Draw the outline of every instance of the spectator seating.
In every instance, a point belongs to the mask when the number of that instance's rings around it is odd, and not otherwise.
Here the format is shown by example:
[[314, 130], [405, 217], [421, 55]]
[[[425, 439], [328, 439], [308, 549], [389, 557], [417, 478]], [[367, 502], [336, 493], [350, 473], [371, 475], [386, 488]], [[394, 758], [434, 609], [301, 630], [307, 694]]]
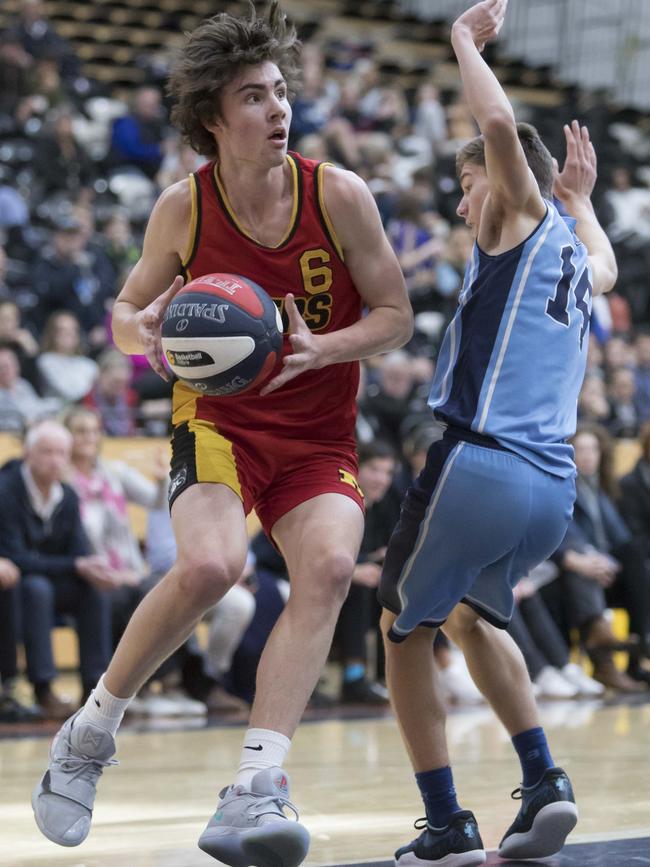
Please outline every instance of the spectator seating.
[[[160, 449], [169, 449], [169, 441], [165, 438], [105, 438], [101, 455], [108, 460], [121, 460], [131, 465], [145, 475], [149, 475], [154, 458]], [[78, 653], [76, 635], [70, 626], [59, 626], [53, 632], [53, 648], [55, 661], [59, 670], [69, 670], [78, 668]], [[0, 433], [0, 466], [10, 459], [21, 456], [22, 448], [19, 438], [6, 434]], [[128, 504], [128, 510], [134, 531], [140, 540], [144, 540], [146, 525], [146, 513], [144, 507]], [[257, 517], [253, 512], [247, 519], [248, 536], [253, 537], [260, 527]]]
[[[86, 77], [106, 85], [121, 98], [134, 87], [147, 81], [147, 69], [137, 59], [147, 52], [169, 53], [198, 22], [220, 10], [211, 0], [91, 0], [81, 3], [70, 0], [48, 0], [46, 11], [58, 34], [71, 42], [82, 64], [82, 72]], [[345, 0], [284, 0], [283, 9], [301, 26], [317, 25], [321, 41], [351, 40], [373, 46], [373, 55], [381, 68], [394, 73], [398, 83], [407, 87], [416, 85], [418, 80], [431, 77], [440, 86], [458, 88], [457, 67], [453, 59], [449, 43], [440, 24], [400, 20], [380, 5], [366, 3], [353, 6]], [[548, 88], [508, 87], [510, 95], [535, 104], [556, 105], [560, 97]], [[0, 30], [12, 24], [19, 12], [20, 0], [3, 0], [0, 12]], [[230, 13], [246, 12], [246, 3], [228, 3]]]

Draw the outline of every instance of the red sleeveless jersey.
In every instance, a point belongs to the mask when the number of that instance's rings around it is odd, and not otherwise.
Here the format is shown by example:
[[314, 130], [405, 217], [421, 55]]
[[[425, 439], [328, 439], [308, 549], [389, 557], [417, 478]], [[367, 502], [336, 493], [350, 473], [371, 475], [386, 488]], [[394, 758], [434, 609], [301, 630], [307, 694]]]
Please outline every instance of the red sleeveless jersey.
[[[211, 273], [232, 273], [248, 277], [265, 289], [279, 307], [285, 326], [283, 355], [292, 350], [287, 335], [287, 317], [283, 310], [286, 294], [292, 293], [305, 322], [316, 335], [345, 328], [359, 320], [363, 304], [343, 260], [343, 254], [323, 202], [324, 165], [290, 152], [287, 157], [293, 176], [293, 210], [285, 235], [276, 247], [267, 247], [257, 242], [239, 225], [218, 175], [216, 163], [207, 163], [191, 176], [193, 241], [183, 267], [188, 280]], [[181, 382], [175, 383], [173, 423], [179, 424], [192, 418], [201, 418], [213, 422], [224, 435], [241, 427], [253, 430], [269, 430], [288, 437], [304, 437], [316, 440], [353, 438], [359, 373], [359, 362], [336, 364], [302, 373], [268, 396], [259, 395], [261, 386], [243, 394], [225, 397], [202, 396]], [[273, 376], [282, 368], [279, 361]]]

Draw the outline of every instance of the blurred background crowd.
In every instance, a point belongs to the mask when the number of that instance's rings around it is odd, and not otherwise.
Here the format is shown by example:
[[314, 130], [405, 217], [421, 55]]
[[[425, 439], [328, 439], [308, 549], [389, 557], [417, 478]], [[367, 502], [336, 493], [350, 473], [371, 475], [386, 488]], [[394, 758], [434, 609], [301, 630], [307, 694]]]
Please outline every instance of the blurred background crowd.
[[[143, 357], [125, 358], [111, 343], [110, 306], [138, 257], [147, 218], [160, 190], [200, 167], [202, 159], [181, 142], [171, 126], [164, 85], [175, 43], [206, 14], [243, 11], [239, 3], [128, 0], [78, 3], [61, 0], [5, 0], [0, 11], [0, 433], [19, 436], [36, 423], [19, 461], [0, 470], [0, 500], [36, 480], [42, 499], [37, 544], [15, 523], [21, 517], [0, 501], [0, 618], [4, 618], [0, 654], [4, 719], [20, 720], [32, 713], [66, 717], [70, 708], [50, 687], [56, 675], [48, 632], [70, 616], [80, 635], [82, 692], [95, 682], [132, 609], [174, 558], [173, 539], [165, 510], [166, 452], [142, 476], [130, 466], [101, 460], [102, 437], [164, 437], [169, 430], [169, 386], [152, 373]], [[302, 87], [294, 102], [290, 147], [309, 157], [353, 169], [367, 181], [404, 272], [415, 315], [415, 334], [407, 346], [365, 364], [359, 394], [358, 438], [369, 523], [351, 594], [342, 612], [333, 656], [340, 673], [337, 701], [386, 704], [381, 653], [374, 636], [378, 613], [374, 597], [383, 555], [405, 488], [421, 467], [435, 430], [425, 403], [440, 341], [455, 306], [473, 238], [455, 212], [460, 193], [454, 170], [455, 149], [478, 132], [459, 94], [444, 21], [431, 20], [430, 4], [381, 0], [366, 5], [334, 0], [287, 4], [304, 41]], [[600, 161], [594, 205], [617, 251], [620, 276], [614, 292], [594, 305], [587, 374], [579, 400], [576, 445], [579, 497], [573, 524], [558, 554], [520, 586], [513, 629], [541, 695], [562, 698], [646, 689], [650, 614], [650, 322], [650, 170], [650, 126], [645, 111], [612, 99], [610, 94], [556, 79], [553, 70], [504, 55], [492, 59], [515, 105], [517, 116], [536, 125], [557, 160], [564, 159], [562, 124], [575, 116], [589, 125]], [[255, 539], [245, 575], [228, 602], [210, 614], [203, 642], [190, 642], [155, 680], [171, 684], [177, 712], [239, 711], [252, 696], [256, 659], [289, 591], [281, 560], [267, 540]], [[32, 563], [16, 543], [16, 533], [52, 558], [65, 553], [47, 546], [48, 496], [57, 497], [63, 480], [77, 490], [84, 541], [71, 538], [66, 577], [84, 580], [94, 593], [95, 621], [81, 624], [79, 600], [49, 563]], [[436, 650], [451, 701], [480, 701], [457, 653], [442, 639]], [[39, 710], [25, 709], [15, 694], [17, 643], [25, 644], [27, 673]], [[124, 505], [130, 500], [148, 508], [147, 538], [137, 538]], [[140, 700], [142, 712], [174, 711], [174, 701], [154, 690]], [[625, 635], [612, 620], [611, 609], [626, 611]], [[591, 666], [575, 665], [575, 646], [589, 655]], [[333, 702], [332, 695], [317, 691], [313, 704]]]

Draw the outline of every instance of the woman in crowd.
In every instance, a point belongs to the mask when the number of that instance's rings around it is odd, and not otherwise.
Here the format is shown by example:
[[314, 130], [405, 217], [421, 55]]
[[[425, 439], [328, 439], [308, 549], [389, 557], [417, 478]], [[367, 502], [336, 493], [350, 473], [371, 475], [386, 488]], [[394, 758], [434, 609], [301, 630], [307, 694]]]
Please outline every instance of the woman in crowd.
[[50, 315], [46, 323], [41, 344], [41, 353], [38, 357], [37, 364], [42, 394], [48, 397], [55, 397], [67, 404], [75, 403], [87, 395], [94, 383], [98, 372], [97, 364], [84, 354], [79, 320], [72, 312], [61, 310]]
[[69, 481], [79, 496], [82, 522], [94, 552], [105, 556], [110, 566], [113, 585], [111, 592], [113, 640], [115, 646], [134, 609], [144, 595], [146, 568], [127, 510], [127, 503], [134, 503], [149, 509], [157, 509], [166, 504], [169, 467], [168, 456], [161, 451], [152, 463], [151, 470], [153, 478], [148, 478], [124, 462], [104, 460], [101, 456], [102, 430], [101, 420], [97, 412], [85, 407], [75, 407], [67, 413], [65, 423], [72, 436], [71, 463]]

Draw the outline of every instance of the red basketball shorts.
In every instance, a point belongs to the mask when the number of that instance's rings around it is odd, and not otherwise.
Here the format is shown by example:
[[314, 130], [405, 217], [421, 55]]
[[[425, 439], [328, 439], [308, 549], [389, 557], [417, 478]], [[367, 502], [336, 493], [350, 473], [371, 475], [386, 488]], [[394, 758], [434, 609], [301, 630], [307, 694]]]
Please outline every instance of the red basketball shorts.
[[254, 509], [266, 533], [270, 536], [273, 525], [282, 516], [305, 501], [324, 493], [339, 493], [352, 498], [363, 511], [363, 497], [357, 481], [358, 465], [354, 439], [348, 438], [339, 440], [293, 439], [273, 431], [242, 430], [223, 435], [213, 421], [193, 418], [174, 427], [172, 439], [171, 481], [169, 495], [170, 509], [178, 496], [190, 486], [199, 483], [219, 483], [227, 485], [241, 498], [246, 514]]

